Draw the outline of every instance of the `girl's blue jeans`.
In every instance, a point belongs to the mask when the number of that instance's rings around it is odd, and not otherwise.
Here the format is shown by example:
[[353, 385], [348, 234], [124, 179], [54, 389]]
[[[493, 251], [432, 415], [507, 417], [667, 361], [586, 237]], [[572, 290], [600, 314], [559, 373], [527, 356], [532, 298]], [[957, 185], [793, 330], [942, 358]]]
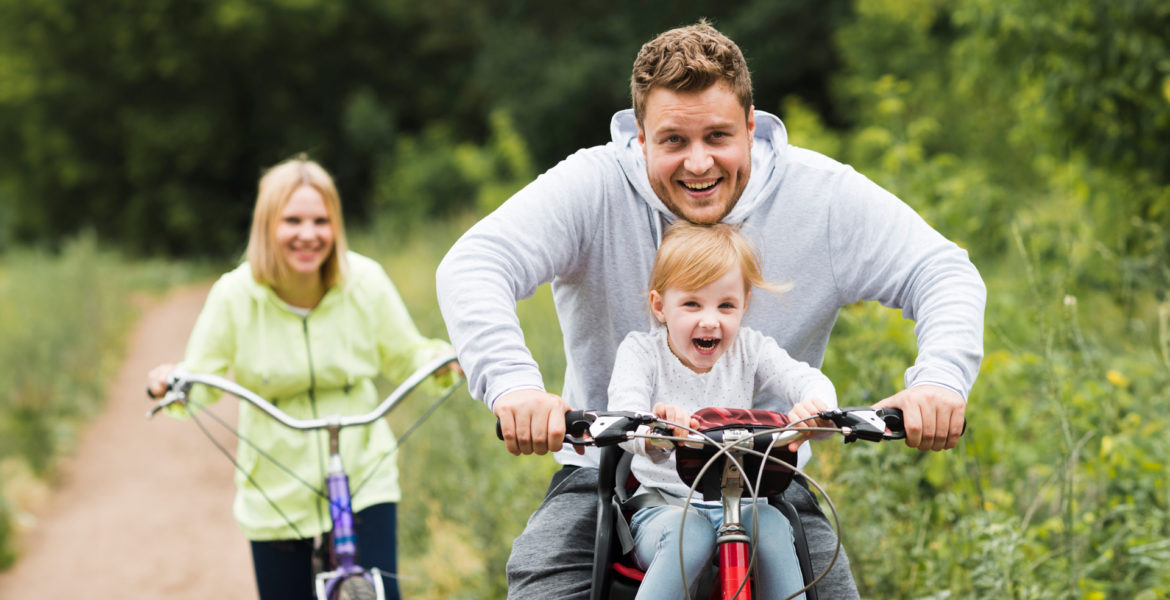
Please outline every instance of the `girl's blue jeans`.
[[[668, 505], [648, 507], [638, 510], [631, 519], [631, 529], [635, 543], [635, 559], [646, 574], [637, 594], [637, 600], [677, 599], [685, 597], [681, 567], [685, 566], [686, 586], [694, 594], [694, 585], [703, 571], [711, 566], [715, 551], [716, 530], [723, 524], [723, 508], [718, 504], [691, 504], [687, 511], [682, 506]], [[794, 546], [791, 525], [782, 513], [763, 499], [756, 504], [759, 522], [758, 534], [754, 539], [758, 575], [755, 579], [756, 595], [761, 598], [783, 599], [803, 588], [804, 584]], [[743, 503], [741, 513], [744, 525], [750, 535], [756, 515], [750, 500]], [[679, 535], [683, 536], [682, 555], [680, 560]], [[795, 597], [803, 600], [804, 594]]]

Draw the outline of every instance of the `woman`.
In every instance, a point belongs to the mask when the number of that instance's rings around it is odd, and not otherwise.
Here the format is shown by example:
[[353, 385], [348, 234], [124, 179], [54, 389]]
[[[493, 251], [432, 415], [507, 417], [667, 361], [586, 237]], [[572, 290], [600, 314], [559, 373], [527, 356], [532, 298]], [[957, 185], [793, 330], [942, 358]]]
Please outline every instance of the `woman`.
[[[298, 418], [367, 412], [380, 401], [373, 380], [379, 375], [399, 380], [436, 355], [450, 351], [445, 341], [422, 338], [385, 271], [375, 261], [347, 250], [338, 193], [329, 174], [316, 163], [299, 156], [273, 167], [261, 177], [245, 262], [215, 282], [191, 335], [182, 367], [193, 372], [224, 374], [230, 370], [235, 380]], [[237, 481], [234, 515], [251, 544], [256, 577], [261, 599], [312, 598], [311, 539], [331, 528], [328, 503], [295, 479], [316, 484], [324, 481], [328, 449], [324, 432], [309, 434], [289, 430], [244, 402], [240, 404]], [[384, 419], [366, 428], [345, 429], [341, 437], [342, 459], [352, 482], [368, 481], [353, 500], [360, 563], [396, 574], [396, 503], [400, 498], [396, 460], [378, 460], [395, 449], [395, 438]], [[160, 397], [172, 365], [159, 365], [148, 374], [148, 393]], [[399, 598], [396, 579], [386, 578], [387, 598]], [[213, 401], [208, 391], [196, 385], [191, 400]], [[260, 455], [260, 450], [294, 473], [296, 478]]]

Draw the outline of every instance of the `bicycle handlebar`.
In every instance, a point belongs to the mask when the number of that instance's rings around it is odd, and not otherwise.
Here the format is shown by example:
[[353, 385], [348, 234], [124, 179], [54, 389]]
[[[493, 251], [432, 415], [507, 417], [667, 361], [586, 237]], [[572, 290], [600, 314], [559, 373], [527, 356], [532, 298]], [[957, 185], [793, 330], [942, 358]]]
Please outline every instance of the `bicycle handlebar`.
[[189, 372], [178, 368], [167, 377], [167, 392], [163, 399], [156, 403], [146, 415], [148, 419], [167, 406], [176, 402], [186, 405], [188, 394], [193, 384], [200, 384], [219, 389], [248, 402], [285, 426], [295, 430], [307, 431], [335, 427], [340, 428], [367, 425], [383, 417], [407, 395], [428, 377], [445, 366], [458, 360], [454, 354], [441, 356], [426, 363], [411, 374], [372, 411], [358, 415], [332, 415], [311, 419], [299, 419], [291, 416], [266, 399], [246, 388], [228, 379], [215, 375]]
[[[613, 445], [632, 439], [633, 432], [641, 425], [661, 425], [661, 420], [651, 413], [618, 411], [572, 410], [565, 413], [566, 430], [565, 441], [571, 444], [601, 446]], [[848, 407], [827, 410], [817, 414], [816, 418], [831, 421], [842, 433], [845, 444], [860, 440], [875, 442], [904, 439], [905, 431], [902, 411], [896, 408]], [[502, 428], [497, 418], [496, 431], [497, 437], [503, 441]], [[967, 427], [964, 418], [963, 433]], [[777, 438], [779, 444], [786, 439]]]

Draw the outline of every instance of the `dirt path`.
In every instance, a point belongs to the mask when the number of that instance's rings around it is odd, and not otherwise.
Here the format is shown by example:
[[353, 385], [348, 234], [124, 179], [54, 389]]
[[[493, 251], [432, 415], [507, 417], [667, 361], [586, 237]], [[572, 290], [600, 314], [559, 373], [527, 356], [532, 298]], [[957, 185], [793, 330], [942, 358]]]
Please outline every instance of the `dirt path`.
[[127, 357], [109, 389], [107, 411], [84, 432], [75, 455], [64, 466], [46, 510], [40, 512], [38, 525], [22, 542], [21, 557], [13, 568], [0, 575], [0, 598], [174, 599], [256, 598], [248, 548], [231, 515], [232, 465], [190, 424], [162, 417], [145, 421], [144, 375], [155, 363], [180, 360], [189, 333], [208, 289], [182, 289], [149, 306], [129, 341]]

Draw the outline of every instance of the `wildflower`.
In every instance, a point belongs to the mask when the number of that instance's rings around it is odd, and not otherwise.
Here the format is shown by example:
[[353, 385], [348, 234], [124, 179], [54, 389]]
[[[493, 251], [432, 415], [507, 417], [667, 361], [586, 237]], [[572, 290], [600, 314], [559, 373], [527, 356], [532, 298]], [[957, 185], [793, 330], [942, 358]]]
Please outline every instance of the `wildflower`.
[[1116, 387], [1125, 388], [1129, 387], [1130, 383], [1130, 379], [1123, 374], [1116, 370], [1109, 370], [1106, 374], [1106, 379]]

